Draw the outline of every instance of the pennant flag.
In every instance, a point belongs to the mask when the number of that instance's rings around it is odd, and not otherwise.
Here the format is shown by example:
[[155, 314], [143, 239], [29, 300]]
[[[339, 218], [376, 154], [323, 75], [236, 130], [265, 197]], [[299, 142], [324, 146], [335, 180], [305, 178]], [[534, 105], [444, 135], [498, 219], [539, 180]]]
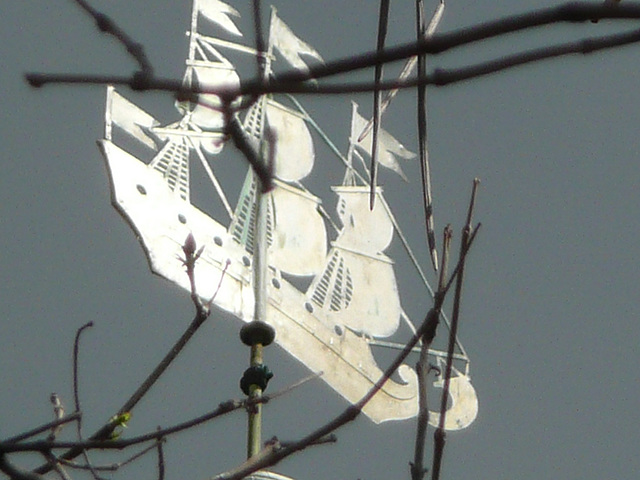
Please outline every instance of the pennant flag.
[[[381, 165], [392, 170], [402, 177], [406, 181], [408, 181], [396, 157], [400, 157], [404, 159], [411, 159], [416, 157], [415, 153], [411, 152], [389, 133], [383, 129], [380, 129], [378, 137], [378, 160]], [[351, 142], [371, 156], [372, 152], [372, 136], [370, 130], [359, 142], [358, 139], [368, 123], [363, 117], [358, 114], [358, 106], [354, 103], [352, 122]]]
[[273, 46], [284, 58], [289, 63], [295, 68], [304, 71], [308, 71], [308, 66], [300, 55], [307, 55], [315, 58], [319, 61], [323, 62], [321, 55], [311, 46], [296, 36], [292, 31], [277, 15], [275, 9], [272, 12], [270, 32], [271, 40]]
[[159, 125], [159, 122], [149, 114], [122, 96], [110, 85], [107, 91], [107, 125], [115, 124], [128, 134], [153, 150], [157, 147], [154, 140], [154, 136], [151, 132], [151, 128]]
[[199, 11], [205, 18], [219, 26], [228, 32], [235, 35], [242, 36], [242, 34], [233, 21], [229, 16], [239, 17], [240, 15], [238, 11], [229, 5], [219, 0], [200, 0], [198, 3], [198, 7]]

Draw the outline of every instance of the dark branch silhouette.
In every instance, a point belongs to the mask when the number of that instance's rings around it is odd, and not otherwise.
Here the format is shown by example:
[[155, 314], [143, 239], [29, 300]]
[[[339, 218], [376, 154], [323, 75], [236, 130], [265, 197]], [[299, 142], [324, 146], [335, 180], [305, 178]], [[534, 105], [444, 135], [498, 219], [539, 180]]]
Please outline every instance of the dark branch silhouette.
[[[418, 39], [414, 42], [390, 48], [384, 47], [389, 1], [381, 0], [378, 43], [375, 51], [314, 66], [305, 72], [293, 71], [265, 80], [260, 62], [265, 60], [258, 55], [258, 75], [237, 88], [201, 89], [196, 86], [186, 87], [182, 80], [158, 78], [141, 45], [124, 32], [111, 18], [91, 7], [86, 0], [74, 0], [94, 20], [99, 30], [115, 38], [135, 60], [139, 69], [129, 76], [28, 73], [25, 78], [34, 88], [50, 84], [87, 85], [123, 85], [138, 91], [157, 90], [171, 92], [180, 100], [187, 100], [222, 111], [226, 119], [226, 132], [260, 178], [265, 192], [273, 187], [273, 174], [246, 136], [237, 114], [263, 94], [290, 93], [322, 95], [368, 92], [375, 93], [374, 133], [379, 129], [381, 91], [416, 87], [441, 86], [476, 78], [530, 63], [571, 54], [585, 54], [640, 42], [640, 29], [532, 49], [471, 65], [450, 69], [434, 69], [428, 74], [424, 65], [426, 55], [437, 55], [487, 40], [553, 24], [588, 22], [602, 19], [619, 20], [640, 19], [640, 5], [614, 6], [577, 2], [504, 18], [441, 34], [426, 35], [423, 19], [418, 19]], [[158, 478], [163, 480], [165, 471], [163, 445], [167, 437], [236, 410], [269, 400], [274, 395], [248, 400], [230, 400], [209, 413], [174, 426], [124, 440], [112, 437], [117, 428], [124, 423], [133, 409], [177, 357], [209, 316], [211, 303], [203, 302], [195, 290], [196, 264], [201, 252], [192, 237], [187, 239], [183, 248], [185, 255], [184, 264], [191, 283], [191, 295], [197, 314], [187, 329], [149, 376], [108, 422], [88, 439], [82, 439], [80, 405], [78, 389], [78, 347], [80, 334], [90, 323], [78, 330], [74, 347], [74, 396], [75, 410], [71, 415], [0, 442], [0, 470], [12, 478], [23, 480], [39, 480], [41, 475], [55, 469], [64, 477], [59, 465], [90, 470], [96, 479], [101, 467], [92, 465], [85, 452], [95, 449], [121, 450], [138, 444], [153, 442], [122, 465], [152, 450], [157, 450]], [[357, 418], [365, 406], [404, 361], [418, 343], [422, 342], [422, 353], [419, 365], [421, 400], [412, 476], [414, 480], [422, 480], [425, 470], [423, 466], [424, 444], [428, 413], [424, 391], [428, 368], [426, 353], [435, 336], [446, 294], [456, 281], [454, 311], [440, 412], [440, 425], [435, 434], [433, 466], [433, 478], [438, 479], [445, 441], [444, 422], [466, 256], [480, 227], [471, 228], [472, 197], [458, 262], [449, 279], [445, 281], [449, 244], [445, 241], [442, 273], [433, 306], [418, 329], [383, 375], [363, 398], [330, 421], [299, 440], [285, 443], [273, 439], [260, 453], [232, 471], [215, 476], [215, 480], [241, 479], [308, 447], [334, 441], [333, 432]], [[383, 65], [416, 56], [421, 64], [416, 77], [393, 81], [382, 81]], [[49, 462], [31, 473], [21, 470], [8, 461], [7, 454], [16, 452], [41, 452]], [[29, 438], [73, 421], [77, 422], [78, 441], [37, 440], [26, 442]], [[370, 68], [375, 69], [373, 82], [330, 83], [331, 77]], [[260, 1], [253, 0], [257, 50], [265, 52]], [[222, 107], [214, 107], [198, 99], [204, 93], [218, 95], [222, 100]], [[372, 188], [375, 189], [376, 147], [372, 159]], [[421, 125], [419, 137], [426, 149], [426, 125]], [[74, 464], [70, 460], [85, 453], [85, 465]], [[423, 93], [419, 100], [420, 114], [424, 114], [425, 100]], [[425, 217], [430, 218], [430, 199], [425, 201]], [[52, 451], [67, 449], [58, 459]], [[421, 151], [421, 158], [426, 159], [426, 153]]]
[[[434, 452], [432, 464], [432, 480], [439, 480], [446, 437], [445, 425], [447, 410], [447, 403], [449, 395], [450, 383], [453, 361], [453, 356], [456, 343], [457, 333], [460, 315], [460, 308], [462, 293], [462, 289], [464, 278], [464, 264], [462, 262], [456, 282], [452, 319], [449, 334], [449, 339], [444, 376], [443, 375], [444, 385], [441, 400], [439, 421], [438, 426], [434, 434]], [[461, 251], [460, 255], [464, 255], [472, 234], [472, 218], [479, 179], [475, 178], [474, 182], [467, 217], [466, 223], [463, 229], [461, 243], [460, 247]]]
[[513, 33], [558, 23], [584, 23], [596, 18], [616, 20], [640, 19], [640, 5], [611, 6], [577, 2], [509, 17], [441, 34], [435, 34], [429, 38], [376, 52], [372, 52], [328, 62], [323, 65], [310, 67], [308, 72], [294, 71], [280, 75], [266, 84], [261, 78], [244, 82], [239, 89], [212, 89], [186, 88], [180, 80], [149, 77], [142, 85], [137, 77], [65, 74], [29, 73], [25, 77], [33, 87], [41, 87], [47, 84], [124, 85], [136, 90], [156, 90], [173, 92], [181, 98], [192, 98], [193, 94], [212, 93], [228, 99], [274, 93], [341, 94], [415, 87], [419, 85], [429, 85], [442, 86], [478, 77], [524, 64], [564, 55], [579, 53], [591, 53], [640, 41], [640, 31], [636, 29], [630, 31], [528, 51], [471, 66], [453, 70], [435, 69], [421, 80], [415, 79], [402, 82], [359, 83], [327, 85], [307, 81], [339, 75], [405, 59], [418, 55], [438, 55], [456, 48]]

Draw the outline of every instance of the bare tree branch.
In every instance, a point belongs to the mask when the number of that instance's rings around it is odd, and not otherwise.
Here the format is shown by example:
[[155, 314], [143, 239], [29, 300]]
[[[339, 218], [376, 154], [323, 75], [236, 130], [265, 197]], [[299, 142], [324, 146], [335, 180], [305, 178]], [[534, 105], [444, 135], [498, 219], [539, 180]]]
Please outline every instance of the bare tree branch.
[[236, 114], [230, 118], [230, 120], [227, 125], [227, 130], [232, 137], [235, 145], [244, 155], [256, 174], [260, 179], [260, 184], [263, 192], [267, 192], [273, 189], [273, 174], [269, 166], [262, 160], [260, 155], [250, 141], [248, 136]]
[[95, 20], [97, 28], [102, 32], [113, 36], [124, 46], [129, 54], [136, 60], [140, 67], [140, 74], [145, 77], [150, 78], [153, 76], [153, 69], [151, 64], [147, 58], [142, 44], [136, 42], [125, 32], [107, 15], [96, 10], [85, 0], [74, 0], [81, 8]]
[[[272, 400], [288, 393], [303, 385], [309, 381], [319, 377], [319, 374], [312, 374], [270, 395], [264, 395], [259, 398], [248, 398], [240, 400], [229, 400], [220, 404], [217, 408], [210, 412], [182, 423], [150, 433], [141, 435], [127, 439], [92, 439], [81, 441], [60, 441], [56, 442], [48, 440], [18, 443], [11, 439], [0, 442], [0, 454], [19, 452], [48, 452], [59, 449], [98, 449], [121, 450], [131, 446], [154, 440], [159, 441], [170, 435], [189, 429], [234, 411], [243, 409], [259, 403], [267, 403]], [[64, 464], [70, 464], [67, 458], [59, 458], [59, 461]], [[65, 453], [65, 457], [72, 451]]]
[[[416, 367], [419, 385], [419, 409], [417, 418], [416, 439], [414, 453], [414, 461], [410, 464], [411, 476], [412, 480], [422, 480], [427, 470], [423, 467], [426, 436], [429, 418], [429, 413], [427, 399], [427, 378], [430, 368], [428, 360], [431, 346], [431, 340], [424, 339], [421, 346], [420, 357]], [[439, 297], [443, 296], [449, 261], [450, 247], [452, 235], [452, 230], [448, 224], [444, 230], [443, 239], [443, 261], [440, 273], [437, 295]]]
[[[382, 111], [381, 105], [382, 99], [382, 91], [377, 89], [374, 91], [373, 112], [373, 121], [372, 144], [370, 171], [371, 178], [370, 183], [370, 209], [373, 210], [375, 202], [379, 152], [378, 137], [379, 137]], [[384, 47], [386, 38], [389, 13], [390, 0], [380, 0], [379, 20], [376, 53], [379, 54], [384, 51]], [[375, 64], [374, 85], [379, 85], [382, 80], [383, 72], [383, 64]]]
[[[93, 322], [91, 321], [82, 326], [77, 330], [74, 342], [73, 357], [73, 383], [74, 401], [75, 411], [78, 412], [81, 410], [80, 405], [79, 395], [78, 376], [78, 368], [79, 364], [78, 360], [79, 354], [79, 343], [80, 337], [84, 330], [88, 328], [93, 327]], [[81, 421], [79, 418], [78, 423], [78, 431], [80, 436]]]
[[[162, 438], [157, 441], [158, 466], [158, 480], [164, 480], [165, 476], [165, 465], [163, 445], [164, 441]], [[157, 428], [160, 430], [160, 427]]]
[[[459, 273], [456, 282], [452, 319], [450, 329], [443, 390], [441, 399], [439, 425], [434, 435], [434, 453], [432, 465], [432, 480], [439, 480], [444, 449], [446, 438], [445, 425], [447, 405], [449, 394], [450, 382], [453, 360], [453, 356], [456, 342], [463, 282], [464, 280], [464, 269], [465, 263], [461, 261]], [[461, 257], [464, 255], [470, 238], [472, 226], [472, 218], [477, 190], [480, 181], [477, 177], [474, 181], [465, 227], [464, 226], [461, 241]]]
[[[118, 411], [112, 418], [112, 419], [90, 437], [90, 441], [104, 441], [111, 436], [120, 423], [116, 420], [124, 415], [128, 415], [131, 411], [149, 390], [179, 354], [200, 327], [207, 319], [210, 313], [210, 309], [202, 304], [196, 294], [197, 301], [194, 301], [196, 308], [196, 314], [190, 325], [148, 377]], [[70, 450], [61, 456], [65, 460], [70, 460], [82, 453], [83, 441], [75, 445], [69, 445]], [[50, 466], [46, 465], [36, 469], [36, 473], [45, 473], [50, 471]], [[222, 281], [226, 272], [226, 265], [219, 282], [223, 282]], [[220, 283], [213, 297], [218, 293], [220, 287]], [[192, 289], [195, 284], [192, 280]]]
[[[519, 14], [440, 34], [435, 34], [429, 38], [387, 49], [380, 53], [371, 52], [336, 60], [317, 66], [311, 67], [308, 72], [293, 71], [280, 75], [272, 85], [270, 90], [260, 93], [282, 93], [272, 90], [274, 86], [283, 87], [289, 84], [297, 85], [310, 79], [318, 79], [373, 67], [378, 64], [389, 63], [419, 55], [437, 55], [461, 46], [466, 46], [489, 39], [508, 34], [557, 23], [574, 23], [587, 22], [594, 18], [625, 19], [640, 19], [640, 5], [631, 5], [611, 7], [607, 5], [596, 5], [586, 2], [575, 2], [523, 14]], [[241, 89], [241, 94], [256, 93], [256, 82], [246, 82]], [[318, 93], [309, 85], [305, 85], [306, 93]], [[398, 84], [383, 84], [384, 89], [397, 88]], [[296, 92], [303, 91], [303, 85], [298, 85]], [[340, 93], [336, 91], [324, 92], [319, 88], [319, 93]], [[375, 86], [368, 83], [369, 91]], [[616, 45], [610, 45], [604, 48], [609, 48]], [[362, 88], [355, 91], [364, 91]]]
[[[80, 338], [84, 330], [93, 326], [93, 322], [91, 320], [77, 330], [74, 342], [73, 355], [73, 381], [74, 401], [75, 411], [80, 411], [79, 386], [78, 374], [79, 362], [79, 350]], [[83, 449], [82, 454], [90, 470], [92, 475], [95, 480], [100, 480], [100, 479], [97, 473], [93, 468], [87, 451]], [[78, 441], [82, 441], [82, 417], [79, 417], [76, 426]], [[54, 467], [65, 480], [66, 472], [57, 465], [57, 463], [53, 463]], [[55, 462], [55, 459], [50, 458], [50, 461]]]
[[423, 78], [404, 81], [381, 82], [377, 86], [371, 82], [327, 85], [321, 85], [307, 80], [325, 78], [409, 58], [418, 55], [437, 55], [455, 48], [468, 45], [499, 36], [557, 23], [576, 23], [589, 21], [595, 18], [616, 20], [627, 19], [640, 19], [640, 5], [611, 6], [577, 2], [509, 17], [442, 34], [437, 34], [424, 40], [386, 49], [381, 52], [372, 52], [336, 60], [317, 66], [310, 67], [308, 72], [294, 71], [285, 73], [265, 84], [262, 78], [246, 82], [237, 90], [225, 88], [217, 89], [186, 88], [181, 81], [152, 77], [142, 82], [136, 77], [60, 74], [27, 73], [24, 78], [35, 88], [48, 84], [125, 85], [135, 90], [156, 90], [173, 92], [181, 98], [193, 99], [194, 94], [212, 93], [228, 99], [249, 96], [249, 100], [258, 95], [273, 93], [332, 94], [368, 92], [426, 85], [442, 86], [478, 77], [517, 66], [559, 56], [580, 53], [585, 54], [616, 47], [640, 41], [640, 30], [636, 30], [573, 42], [562, 43], [555, 46], [518, 53], [499, 59], [451, 70], [437, 69]]
[[86, 464], [81, 464], [71, 461], [58, 458], [55, 458], [55, 461], [67, 467], [79, 470], [90, 470], [91, 468], [97, 471], [116, 471], [128, 464], [136, 460], [150, 451], [159, 448], [159, 444], [165, 442], [161, 437], [157, 442], [150, 445], [123, 461], [111, 464], [112, 465], [94, 465], [90, 466]]
[[265, 72], [265, 64], [267, 52], [264, 32], [263, 31], [262, 20], [263, 20], [261, 0], [252, 0], [252, 5], [254, 25], [254, 30], [256, 45], [256, 51], [259, 53], [256, 55], [257, 69], [257, 76], [260, 78], [266, 79]]
[[[426, 85], [417, 87], [418, 98], [417, 111], [418, 141], [419, 145], [419, 157], [420, 161], [424, 212], [427, 241], [434, 270], [438, 271], [438, 262], [434, 222], [432, 193], [427, 134], [427, 98]], [[442, 16], [444, 9], [444, 0], [441, 0], [428, 27], [425, 17], [423, 0], [416, 0], [416, 20], [417, 40], [433, 36]], [[417, 78], [419, 82], [424, 80], [426, 73], [426, 55], [414, 57], [417, 62]]]
[[74, 412], [64, 417], [64, 418], [47, 423], [25, 432], [10, 438], [5, 439], [2, 443], [8, 444], [15, 443], [19, 442], [33, 436], [37, 435], [46, 431], [54, 429], [58, 427], [66, 424], [70, 422], [75, 421], [81, 416], [81, 412]]
[[41, 475], [20, 469], [12, 465], [6, 458], [5, 454], [0, 454], [0, 471], [8, 475], [11, 480], [45, 480]]

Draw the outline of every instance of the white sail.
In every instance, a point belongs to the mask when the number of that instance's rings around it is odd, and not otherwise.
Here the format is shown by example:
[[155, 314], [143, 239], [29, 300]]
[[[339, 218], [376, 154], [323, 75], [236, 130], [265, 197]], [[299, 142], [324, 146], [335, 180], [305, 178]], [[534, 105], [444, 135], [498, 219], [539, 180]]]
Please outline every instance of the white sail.
[[327, 237], [324, 223], [317, 210], [320, 200], [315, 196], [281, 182], [277, 182], [276, 187], [271, 193], [271, 200], [273, 229], [271, 242], [268, 255], [269, 263], [284, 272], [294, 275], [314, 275], [320, 273], [324, 267], [327, 249]]
[[151, 128], [160, 125], [156, 119], [136, 105], [130, 102], [122, 96], [110, 85], [107, 90], [106, 126], [107, 128], [106, 137], [111, 138], [111, 125], [115, 124], [128, 134], [151, 149], [156, 149], [156, 144], [150, 134]]
[[277, 16], [275, 8], [272, 7], [272, 11], [270, 31], [270, 40], [272, 45], [290, 65], [297, 69], [304, 71], [308, 71], [308, 67], [305, 61], [301, 57], [301, 55], [308, 55], [322, 62], [323, 60], [317, 50], [296, 36], [288, 26]]
[[392, 260], [381, 253], [390, 243], [393, 233], [393, 225], [381, 202], [377, 202], [373, 211], [369, 210], [368, 187], [343, 186], [333, 188], [339, 194], [338, 211], [343, 227], [329, 254], [327, 265], [322, 275], [318, 276], [311, 285], [308, 294], [313, 302], [327, 312], [328, 317], [337, 325], [343, 325], [355, 331], [378, 337], [387, 337], [393, 334], [398, 327], [401, 311], [399, 295]]
[[239, 17], [240, 15], [236, 9], [221, 1], [217, 0], [198, 0], [197, 5], [198, 10], [205, 18], [214, 23], [228, 32], [238, 36], [242, 36], [241, 32], [230, 17], [230, 16]]
[[266, 115], [268, 123], [275, 134], [276, 145], [275, 152], [275, 167], [274, 172], [276, 177], [285, 181], [297, 181], [303, 179], [312, 171], [315, 156], [312, 138], [302, 115], [272, 100], [268, 100], [266, 104]]
[[[238, 88], [240, 84], [240, 80], [238, 75], [235, 70], [221, 63], [212, 63], [206, 66], [198, 66], [192, 67], [197, 78], [200, 89], [207, 90]], [[221, 130], [224, 126], [224, 115], [221, 110], [222, 104], [220, 97], [212, 93], [208, 93], [199, 95], [199, 102], [194, 108], [191, 115], [191, 121], [200, 127], [206, 130]]]
[[[348, 186], [332, 187], [339, 196], [337, 212], [344, 227], [337, 241], [348, 248], [371, 255], [375, 255], [385, 250], [392, 240], [394, 229], [393, 224], [382, 202], [376, 202], [374, 209], [370, 210], [368, 195], [370, 187]], [[382, 195], [382, 190], [379, 186], [376, 190], [378, 195]]]
[[[416, 157], [415, 153], [411, 152], [389, 133], [383, 129], [380, 129], [378, 138], [379, 152], [378, 160], [381, 165], [394, 171], [405, 180], [408, 180], [395, 156], [405, 159], [411, 159]], [[373, 140], [371, 131], [358, 143], [358, 139], [363, 131], [367, 128], [368, 122], [357, 113], [358, 107], [354, 101], [353, 108], [351, 142], [371, 156]]]
[[[316, 196], [275, 179], [276, 186], [270, 194], [267, 217], [267, 229], [268, 261], [270, 265], [283, 272], [298, 276], [315, 275], [324, 269], [327, 247], [327, 236], [324, 222], [316, 209], [321, 202]], [[255, 225], [256, 205], [255, 200], [257, 185], [254, 173], [250, 170], [246, 178], [228, 233], [249, 252], [253, 253], [255, 238]]]
[[328, 316], [334, 323], [345, 326], [354, 331], [363, 333], [373, 337], [389, 337], [397, 330], [401, 313], [401, 306], [392, 261], [386, 256], [371, 256], [343, 248], [335, 242], [333, 253], [339, 256], [342, 261], [353, 291], [351, 298], [342, 309], [328, 312]]

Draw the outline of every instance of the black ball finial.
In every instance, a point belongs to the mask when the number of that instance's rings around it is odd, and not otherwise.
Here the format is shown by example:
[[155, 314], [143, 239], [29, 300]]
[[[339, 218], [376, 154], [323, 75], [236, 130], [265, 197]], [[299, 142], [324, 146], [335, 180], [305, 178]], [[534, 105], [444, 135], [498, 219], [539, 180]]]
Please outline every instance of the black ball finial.
[[264, 346], [270, 345], [275, 340], [275, 329], [266, 323], [261, 321], [253, 321], [241, 327], [240, 336], [241, 340], [245, 345], [250, 346], [260, 344]]

